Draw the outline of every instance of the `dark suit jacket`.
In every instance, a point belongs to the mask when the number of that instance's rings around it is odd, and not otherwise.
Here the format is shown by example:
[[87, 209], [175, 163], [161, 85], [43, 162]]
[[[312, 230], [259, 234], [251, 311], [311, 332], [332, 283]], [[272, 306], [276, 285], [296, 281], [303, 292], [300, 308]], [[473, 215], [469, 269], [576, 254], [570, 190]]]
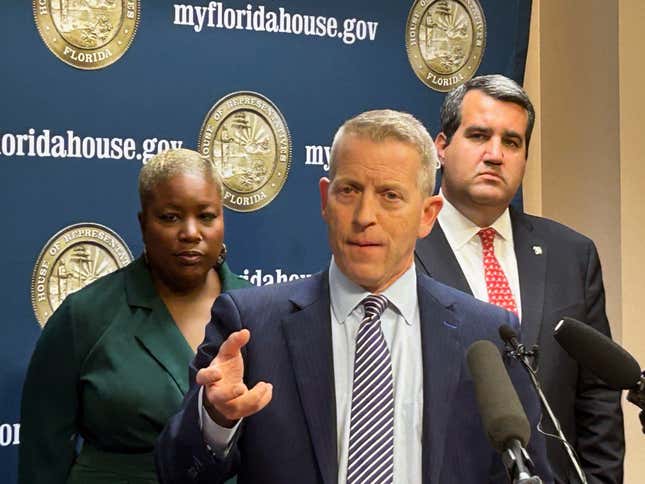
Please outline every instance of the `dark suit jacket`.
[[[511, 209], [512, 228], [519, 275], [522, 312], [522, 340], [527, 345], [539, 344], [540, 350], [538, 376], [550, 404], [561, 423], [565, 436], [575, 447], [590, 483], [620, 483], [623, 475], [624, 435], [619, 392], [609, 390], [604, 384], [582, 369], [561, 348], [552, 336], [555, 325], [565, 316], [585, 322], [606, 335], [611, 335], [605, 311], [604, 291], [598, 254], [592, 241], [567, 227], [547, 219], [526, 215]], [[417, 266], [437, 280], [468, 293], [471, 290], [440, 226], [436, 224], [431, 233], [416, 244]], [[547, 439], [548, 454], [557, 482], [576, 482], [574, 471], [561, 444], [554, 439]], [[553, 427], [545, 420], [545, 428], [552, 433]]]
[[[245, 327], [250, 329], [251, 340], [244, 350], [246, 385], [251, 386], [261, 380], [273, 383], [273, 399], [266, 408], [245, 420], [228, 457], [221, 460], [210, 453], [204, 444], [198, 419], [198, 387], [193, 383], [179, 413], [169, 422], [157, 443], [156, 452], [157, 469], [162, 483], [216, 483], [237, 472], [239, 483], [337, 483], [338, 470], [333, 361], [328, 276], [326, 272], [294, 283], [231, 292], [219, 298], [213, 308], [213, 317], [192, 367], [191, 382], [197, 369], [209, 364], [221, 343], [231, 332]], [[423, 482], [434, 484], [471, 484], [487, 482], [507, 482], [500, 460], [487, 441], [479, 416], [470, 375], [465, 359], [465, 351], [476, 340], [485, 339], [497, 341], [497, 325], [511, 322], [511, 314], [420, 275], [418, 281], [423, 357]], [[528, 380], [519, 367], [514, 366], [510, 371], [533, 424], [538, 418], [538, 402], [530, 390]], [[538, 434], [530, 444], [540, 472], [551, 482], [543, 442]]]

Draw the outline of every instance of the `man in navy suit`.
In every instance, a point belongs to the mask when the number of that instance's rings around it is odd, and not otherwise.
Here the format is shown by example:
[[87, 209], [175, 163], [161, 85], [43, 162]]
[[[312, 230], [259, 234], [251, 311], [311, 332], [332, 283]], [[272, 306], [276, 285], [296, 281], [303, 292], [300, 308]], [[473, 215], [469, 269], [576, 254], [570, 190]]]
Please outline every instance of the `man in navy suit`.
[[[239, 483], [398, 483], [465, 484], [487, 482], [508, 482], [500, 458], [488, 443], [480, 418], [464, 353], [473, 342], [483, 339], [498, 342], [497, 329], [500, 324], [517, 324], [515, 316], [416, 273], [414, 262], [415, 241], [429, 233], [442, 205], [441, 197], [431, 196], [437, 159], [432, 140], [421, 123], [408, 114], [386, 110], [366, 112], [344, 123], [333, 140], [330, 175], [320, 181], [321, 204], [333, 257], [328, 270], [305, 280], [224, 294], [215, 303], [206, 335], [190, 370], [193, 383], [180, 412], [169, 422], [157, 445], [156, 466], [162, 483], [217, 483], [237, 474]], [[539, 418], [538, 404], [520, 367], [511, 365], [509, 372], [533, 426]], [[551, 483], [542, 437], [534, 430], [529, 447], [538, 474]], [[373, 300], [378, 300], [379, 311], [374, 313]]]
[[[494, 252], [505, 275], [521, 320], [521, 337], [527, 346], [540, 345], [538, 378], [568, 440], [573, 444], [589, 483], [621, 483], [623, 478], [624, 434], [619, 392], [612, 391], [568, 356], [552, 337], [555, 325], [565, 316], [581, 320], [610, 337], [610, 330], [606, 314], [602, 276], [597, 250], [590, 239], [554, 221], [525, 214], [508, 206], [522, 181], [535, 113], [527, 94], [513, 81], [498, 74], [473, 78], [447, 95], [441, 111], [441, 130], [435, 141], [442, 168], [441, 195], [444, 199], [444, 206], [430, 234], [416, 244], [417, 267], [434, 279], [490, 302], [484, 260], [483, 243], [477, 235], [483, 229], [494, 228]], [[546, 448], [557, 483], [579, 482], [561, 442], [549, 438]], [[549, 433], [556, 433], [546, 421], [543, 425]]]

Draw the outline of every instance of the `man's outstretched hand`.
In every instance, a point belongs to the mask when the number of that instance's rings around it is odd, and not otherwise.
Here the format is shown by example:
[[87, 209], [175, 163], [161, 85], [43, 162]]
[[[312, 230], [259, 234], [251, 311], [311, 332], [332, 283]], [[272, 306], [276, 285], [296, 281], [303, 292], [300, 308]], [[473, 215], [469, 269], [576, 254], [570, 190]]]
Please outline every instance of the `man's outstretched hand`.
[[196, 376], [196, 383], [204, 386], [203, 403], [205, 408], [214, 422], [223, 427], [231, 428], [241, 418], [255, 414], [262, 409], [271, 401], [273, 388], [270, 383], [259, 382], [249, 390], [243, 381], [244, 369], [244, 363], [240, 349], [247, 344], [250, 339], [250, 333], [247, 328], [230, 334], [220, 347], [217, 356], [213, 359], [208, 367], [200, 369]]

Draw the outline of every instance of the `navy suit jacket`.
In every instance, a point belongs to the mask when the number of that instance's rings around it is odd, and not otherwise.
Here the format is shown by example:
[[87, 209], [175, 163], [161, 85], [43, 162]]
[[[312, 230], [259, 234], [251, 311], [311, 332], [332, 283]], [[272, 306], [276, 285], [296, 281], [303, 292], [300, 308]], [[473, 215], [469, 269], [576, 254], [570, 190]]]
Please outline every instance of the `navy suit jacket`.
[[[193, 386], [187, 395], [180, 412], [169, 422], [157, 443], [156, 460], [158, 474], [162, 483], [217, 483], [236, 473], [239, 483], [315, 483], [336, 484], [338, 477], [338, 457], [328, 273], [324, 272], [307, 279], [286, 284], [235, 291], [220, 296], [213, 307], [212, 318], [191, 370]], [[418, 281], [423, 359], [423, 393], [422, 462], [423, 484], [478, 484], [484, 482], [507, 483], [500, 458], [487, 441], [480, 419], [465, 354], [470, 344], [482, 338], [498, 342], [497, 327], [511, 322], [511, 314], [420, 275]], [[246, 383], [249, 387], [262, 380], [273, 383], [273, 400], [262, 411], [245, 419], [227, 457], [219, 460], [204, 445], [198, 418], [198, 388], [193, 382], [197, 369], [207, 366], [228, 334], [244, 327], [251, 331], [251, 340], [243, 350]], [[509, 371], [530, 419], [534, 425], [538, 418], [538, 403], [521, 368], [514, 364]], [[535, 431], [529, 447], [539, 473], [551, 481], [542, 437]]]
[[[610, 336], [610, 329], [605, 310], [604, 290], [599, 259], [595, 246], [591, 240], [567, 227], [551, 220], [521, 213], [511, 208], [510, 212], [519, 277], [522, 312], [521, 336], [524, 344], [531, 346], [537, 344], [540, 349], [538, 378], [567, 438], [575, 447], [589, 483], [621, 483], [623, 478], [624, 434], [619, 392], [613, 391], [588, 372], [580, 368], [557, 343], [552, 335], [555, 326], [564, 316], [575, 318]], [[455, 256], [438, 222], [429, 235], [417, 243], [416, 253], [417, 267], [435, 279], [467, 293], [472, 292]], [[547, 439], [548, 456], [557, 482], [577, 482], [576, 475], [560, 442], [554, 439]], [[544, 428], [554, 434], [554, 429], [545, 419]]]

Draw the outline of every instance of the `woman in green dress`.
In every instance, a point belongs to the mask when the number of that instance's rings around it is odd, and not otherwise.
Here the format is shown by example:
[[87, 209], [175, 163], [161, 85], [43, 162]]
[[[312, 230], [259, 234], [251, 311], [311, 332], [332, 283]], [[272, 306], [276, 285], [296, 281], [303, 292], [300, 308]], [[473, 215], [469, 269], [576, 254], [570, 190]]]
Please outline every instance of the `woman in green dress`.
[[19, 463], [19, 484], [157, 484], [153, 460], [154, 443], [169, 417], [176, 412], [189, 386], [188, 367], [210, 319], [210, 309], [219, 292], [247, 286], [248, 282], [232, 273], [225, 262], [224, 229], [221, 179], [211, 163], [194, 151], [181, 149], [166, 151], [151, 159], [141, 170], [139, 181], [141, 208], [139, 219], [145, 248], [144, 255], [129, 265], [68, 296], [48, 321], [33, 353], [23, 390]]

